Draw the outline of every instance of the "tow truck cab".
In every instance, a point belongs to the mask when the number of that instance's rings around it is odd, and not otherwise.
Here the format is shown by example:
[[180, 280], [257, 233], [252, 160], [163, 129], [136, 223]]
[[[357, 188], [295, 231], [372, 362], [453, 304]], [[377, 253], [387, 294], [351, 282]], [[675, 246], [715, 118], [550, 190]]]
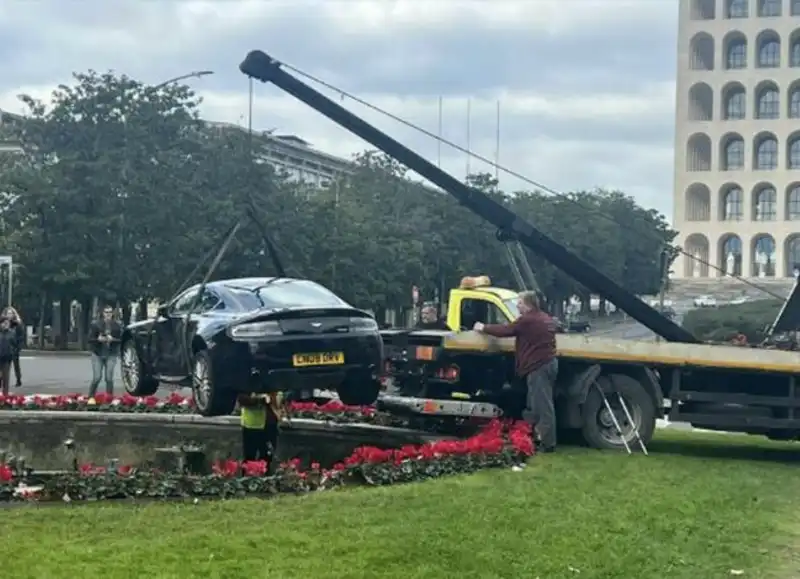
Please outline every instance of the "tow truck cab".
[[516, 319], [519, 314], [516, 303], [518, 294], [511, 290], [492, 286], [491, 281], [486, 275], [477, 277], [466, 277], [462, 279], [459, 287], [450, 291], [447, 312], [446, 324], [450, 330], [455, 331], [471, 330], [476, 322], [481, 322], [491, 324], [504, 323]]

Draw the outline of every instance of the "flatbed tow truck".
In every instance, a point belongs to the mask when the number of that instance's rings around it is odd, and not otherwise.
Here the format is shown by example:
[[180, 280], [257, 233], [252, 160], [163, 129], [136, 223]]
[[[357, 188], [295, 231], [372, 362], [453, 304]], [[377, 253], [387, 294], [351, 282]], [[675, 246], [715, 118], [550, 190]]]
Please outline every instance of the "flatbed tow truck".
[[[278, 61], [259, 51], [252, 51], [240, 65], [240, 71], [252, 78], [273, 84], [442, 188], [473, 212], [498, 228], [499, 235], [527, 247], [661, 337], [664, 341], [644, 342], [570, 334], [558, 334], [559, 375], [556, 387], [556, 403], [560, 429], [577, 431], [591, 447], [617, 449], [644, 448], [653, 435], [658, 417], [707, 429], [746, 432], [783, 440], [800, 440], [800, 358], [797, 352], [699, 343], [695, 336], [547, 236], [506, 207], [456, 179], [284, 70]], [[469, 330], [452, 292], [448, 310], [448, 330], [386, 330], [383, 334], [392, 370], [393, 390], [378, 401], [386, 409], [436, 418], [488, 418], [514, 412], [516, 389], [512, 387], [513, 339], [495, 339]], [[473, 299], [486, 302], [483, 319], [470, 319], [489, 323], [514, 320], [513, 291], [486, 285], [469, 289]]]

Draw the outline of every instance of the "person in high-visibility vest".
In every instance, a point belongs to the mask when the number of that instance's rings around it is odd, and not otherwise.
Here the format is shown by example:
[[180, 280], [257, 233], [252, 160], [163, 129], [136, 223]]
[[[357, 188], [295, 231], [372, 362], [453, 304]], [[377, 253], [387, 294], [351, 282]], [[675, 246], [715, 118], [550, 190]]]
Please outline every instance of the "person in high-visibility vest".
[[238, 397], [238, 401], [241, 411], [240, 417], [242, 432], [243, 461], [267, 460], [271, 462], [277, 448], [279, 429], [279, 423], [282, 416], [280, 392], [269, 394], [243, 394]]

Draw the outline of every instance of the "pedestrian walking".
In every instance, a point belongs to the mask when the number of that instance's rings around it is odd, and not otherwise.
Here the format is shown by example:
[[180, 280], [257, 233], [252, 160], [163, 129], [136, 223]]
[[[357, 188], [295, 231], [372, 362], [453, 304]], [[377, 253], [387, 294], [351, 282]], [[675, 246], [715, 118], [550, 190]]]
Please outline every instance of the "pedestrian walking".
[[0, 319], [0, 390], [3, 396], [8, 396], [11, 377], [11, 366], [15, 357], [18, 353], [17, 341], [15, 332], [11, 327], [10, 320], [3, 315]]
[[112, 306], [105, 306], [102, 311], [101, 318], [93, 322], [90, 327], [88, 339], [91, 353], [92, 377], [88, 397], [93, 398], [102, 379], [105, 378], [106, 393], [113, 396], [114, 382], [114, 373], [119, 355], [122, 332], [122, 327], [114, 318], [114, 312]]
[[16, 337], [16, 354], [12, 362], [15, 379], [15, 384], [17, 388], [22, 387], [22, 377], [20, 361], [20, 356], [21, 352], [26, 346], [26, 334], [24, 322], [15, 308], [8, 306], [5, 311], [4, 315], [9, 320], [11, 328], [13, 329]]
[[540, 309], [538, 297], [535, 292], [521, 292], [518, 297], [519, 318], [509, 323], [488, 325], [478, 322], [474, 325], [474, 330], [495, 337], [516, 337], [515, 364], [516, 375], [526, 383], [526, 408], [522, 415], [532, 426], [539, 440], [541, 452], [554, 452], [556, 447], [556, 420], [554, 404], [554, 388], [558, 370], [558, 362], [556, 356], [556, 325], [554, 320]]

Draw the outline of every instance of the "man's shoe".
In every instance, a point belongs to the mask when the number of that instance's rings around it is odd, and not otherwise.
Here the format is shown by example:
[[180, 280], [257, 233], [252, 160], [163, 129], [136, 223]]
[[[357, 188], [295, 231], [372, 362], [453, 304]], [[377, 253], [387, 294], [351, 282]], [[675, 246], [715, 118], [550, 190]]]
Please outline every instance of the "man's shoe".
[[557, 450], [555, 446], [542, 446], [540, 447], [539, 448], [539, 452], [544, 453], [553, 453]]
[[22, 383], [21, 381], [17, 381], [15, 386], [17, 387], [15, 388], [20, 388], [22, 387]]

